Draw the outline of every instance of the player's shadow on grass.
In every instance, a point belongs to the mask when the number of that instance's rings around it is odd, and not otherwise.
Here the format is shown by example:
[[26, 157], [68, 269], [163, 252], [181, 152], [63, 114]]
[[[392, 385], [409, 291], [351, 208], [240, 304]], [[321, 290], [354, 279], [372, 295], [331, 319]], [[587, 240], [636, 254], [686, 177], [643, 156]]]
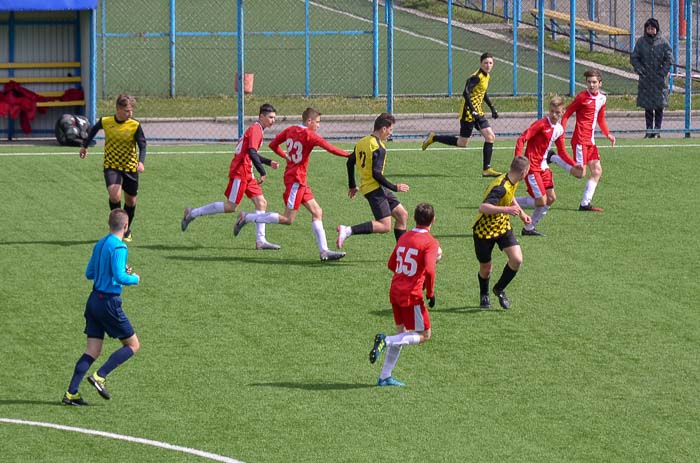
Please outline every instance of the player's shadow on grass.
[[0, 399], [0, 406], [7, 405], [44, 405], [63, 406], [59, 397], [59, 398], [55, 400], [51, 401], [43, 400], [15, 399]]
[[260, 257], [230, 256], [166, 256], [166, 259], [199, 262], [237, 262], [254, 264], [275, 265], [300, 266], [305, 268], [314, 267], [332, 267], [339, 266], [343, 267], [356, 266], [368, 263], [373, 263], [376, 261], [370, 260], [334, 261], [322, 261], [310, 257], [309, 259], [280, 259]]
[[271, 382], [269, 383], [253, 383], [249, 385], [251, 386], [272, 387], [290, 389], [296, 389], [312, 391], [322, 391], [345, 390], [362, 389], [376, 387], [372, 384], [362, 383], [306, 383], [284, 382]]
[[480, 313], [504, 313], [503, 310], [493, 308], [489, 309], [483, 309], [476, 305], [472, 306], [453, 307], [441, 309], [435, 308], [431, 310], [431, 313], [463, 314], [468, 314], [468, 315]]
[[37, 240], [33, 241], [0, 241], [0, 245], [34, 245], [41, 244], [57, 246], [66, 247], [73, 246], [86, 245], [90, 245], [95, 244], [98, 240]]
[[453, 175], [448, 174], [444, 174], [429, 173], [419, 174], [415, 173], [411, 174], [392, 173], [392, 178], [399, 178], [403, 179], [408, 178], [431, 178], [440, 177], [445, 178], [462, 177], [462, 175], [456, 173]]

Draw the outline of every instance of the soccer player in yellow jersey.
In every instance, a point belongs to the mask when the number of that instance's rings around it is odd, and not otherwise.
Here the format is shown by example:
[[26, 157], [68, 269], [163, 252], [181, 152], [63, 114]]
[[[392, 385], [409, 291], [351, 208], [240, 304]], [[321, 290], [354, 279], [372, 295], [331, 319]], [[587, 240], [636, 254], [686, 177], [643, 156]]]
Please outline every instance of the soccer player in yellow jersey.
[[485, 309], [490, 308], [490, 300], [488, 292], [490, 275], [492, 271], [492, 252], [496, 243], [506, 255], [508, 259], [500, 278], [493, 288], [493, 292], [497, 297], [502, 308], [506, 309], [510, 308], [510, 303], [505, 293], [505, 289], [515, 276], [523, 261], [521, 248], [513, 232], [510, 220], [510, 216], [518, 215], [525, 225], [531, 223], [531, 217], [521, 209], [515, 197], [518, 182], [524, 179], [529, 171], [530, 163], [528, 159], [518, 155], [512, 160], [509, 172], [500, 176], [491, 182], [486, 191], [483, 201], [478, 210], [478, 214], [473, 226], [473, 236], [476, 255], [480, 265], [478, 275], [480, 290], [480, 307]]
[[[129, 227], [124, 236], [124, 241], [130, 242], [132, 238], [131, 227], [133, 222], [137, 199], [139, 176], [144, 170], [147, 143], [140, 123], [132, 118], [136, 101], [134, 97], [125, 93], [119, 95], [116, 100], [116, 111], [114, 116], [101, 117], [91, 129], [80, 150], [80, 158], [84, 159], [88, 153], [88, 147], [99, 130], [103, 129], [105, 133], [104, 160], [103, 165], [105, 181], [109, 196], [109, 205], [111, 210], [121, 208], [122, 190], [124, 194], [124, 209], [127, 213], [129, 221]], [[138, 158], [136, 154], [137, 145], [139, 150]]]
[[[391, 113], [381, 113], [375, 121], [373, 133], [361, 139], [356, 145], [347, 162], [348, 181], [349, 185], [348, 196], [353, 200], [359, 190], [367, 198], [374, 216], [375, 220], [352, 226], [338, 225], [338, 237], [336, 242], [338, 249], [342, 248], [344, 241], [352, 235], [379, 233], [388, 233], [391, 229], [391, 218], [395, 218], [394, 233], [396, 240], [406, 231], [408, 214], [404, 207], [392, 192], [405, 192], [409, 190], [409, 185], [401, 183], [393, 184], [384, 175], [386, 156], [385, 141], [392, 135], [395, 118]], [[356, 186], [354, 171], [356, 166], [360, 176], [360, 188]]]
[[482, 107], [484, 102], [490, 107], [492, 119], [496, 119], [499, 117], [495, 107], [490, 100], [487, 94], [490, 77], [494, 64], [493, 56], [489, 53], [483, 53], [480, 58], [480, 68], [467, 79], [463, 93], [464, 101], [459, 115], [460, 125], [460, 136], [446, 135], [438, 135], [431, 131], [422, 144], [422, 150], [426, 150], [432, 143], [436, 142], [452, 146], [467, 147], [474, 128], [480, 131], [484, 139], [483, 152], [483, 168], [482, 177], [496, 177], [502, 174], [492, 168], [491, 164], [495, 135], [488, 121], [485, 117]]

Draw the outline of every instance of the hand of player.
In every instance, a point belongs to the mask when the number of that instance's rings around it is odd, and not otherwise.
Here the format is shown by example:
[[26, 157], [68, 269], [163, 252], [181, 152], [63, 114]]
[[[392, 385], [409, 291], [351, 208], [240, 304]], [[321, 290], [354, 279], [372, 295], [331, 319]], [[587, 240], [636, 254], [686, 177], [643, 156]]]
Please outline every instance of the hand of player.
[[409, 191], [409, 185], [405, 184], [398, 183], [397, 185], [396, 183], [397, 191], [400, 192], [405, 192]]
[[518, 206], [512, 205], [510, 206], [505, 206], [504, 209], [504, 213], [511, 215], [519, 215], [522, 211]]
[[526, 224], [526, 225], [531, 223], [531, 217], [523, 211], [521, 210], [519, 214], [519, 216], [523, 223]]
[[81, 159], [83, 159], [87, 156], [88, 152], [87, 148], [83, 147], [81, 147], [80, 150], [79, 155]]
[[138, 162], [137, 167], [137, 172], [141, 173], [144, 172], [145, 168], [143, 162]]
[[262, 176], [256, 180], [258, 184], [262, 184], [264, 181], [265, 180], [265, 176], [264, 175]]
[[279, 165], [280, 164], [276, 161], [271, 161], [271, 162], [270, 166], [271, 164], [272, 169], [278, 169]]
[[495, 108], [492, 108], [491, 110], [491, 114], [493, 119], [498, 119], [499, 115]]
[[474, 119], [476, 119], [480, 116], [479, 115], [478, 111], [472, 111], [472, 113], [471, 113]]
[[138, 279], [137, 284], [139, 284], [141, 283], [141, 279], [140, 275], [136, 274], [133, 274], [135, 277], [136, 275], [137, 281]]
[[428, 304], [429, 308], [433, 308], [435, 306], [436, 302], [436, 297], [435, 295], [429, 298], [428, 299]]
[[125, 270], [127, 274], [131, 275], [133, 272], [133, 268], [127, 265]]
[[615, 147], [616, 142], [616, 138], [613, 134], [609, 134], [607, 137], [610, 142], [611, 142], [613, 148], [614, 147]]
[[350, 199], [354, 199], [356, 195], [359, 190], [360, 189], [356, 187], [354, 188], [349, 188], [348, 191], [348, 196]]

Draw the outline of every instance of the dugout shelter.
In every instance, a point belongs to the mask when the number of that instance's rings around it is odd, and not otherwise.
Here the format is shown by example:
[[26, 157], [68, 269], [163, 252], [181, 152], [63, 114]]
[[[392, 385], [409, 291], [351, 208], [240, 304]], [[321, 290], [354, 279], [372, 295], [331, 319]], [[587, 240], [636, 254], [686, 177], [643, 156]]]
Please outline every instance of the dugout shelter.
[[96, 64], [96, 16], [97, 0], [1, 0], [0, 5], [0, 136], [9, 140], [16, 138], [45, 138], [53, 136], [56, 120], [65, 113], [86, 115], [91, 122], [95, 118], [96, 106], [95, 82]]

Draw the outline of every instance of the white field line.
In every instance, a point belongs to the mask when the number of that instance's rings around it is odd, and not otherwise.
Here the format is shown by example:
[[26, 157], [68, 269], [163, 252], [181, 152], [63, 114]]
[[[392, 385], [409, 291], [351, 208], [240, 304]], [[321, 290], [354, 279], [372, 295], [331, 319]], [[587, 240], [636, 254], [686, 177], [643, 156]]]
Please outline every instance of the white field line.
[[[213, 150], [189, 151], [161, 151], [149, 150], [149, 155], [168, 155], [191, 154], [218, 154], [232, 156], [232, 150], [225, 151]], [[0, 157], [23, 156], [73, 156], [78, 157], [76, 152], [52, 152], [0, 152]], [[615, 150], [628, 149], [650, 148], [652, 145], [638, 144], [632, 145], [619, 145], [614, 148], [608, 145], [595, 145], [600, 149], [615, 149]], [[463, 148], [451, 147], [430, 147], [429, 152], [439, 151], [470, 150], [482, 150], [481, 145]], [[699, 148], [700, 144], [654, 144], [653, 148]], [[412, 148], [393, 148], [389, 147], [389, 152], [407, 152], [420, 151], [420, 147]], [[512, 151], [514, 146], [494, 146], [493, 149], [497, 151], [500, 150]], [[260, 153], [273, 153], [269, 150], [261, 150]]]
[[162, 442], [146, 439], [100, 431], [76, 427], [67, 426], [43, 422], [28, 421], [16, 419], [4, 418], [0, 418], [0, 422], [5, 423], [47, 428], [84, 434], [93, 435], [156, 447], [177, 452], [185, 453], [197, 456], [214, 461], [229, 463], [242, 463], [244, 462], [227, 457], [190, 448], [178, 446]]

